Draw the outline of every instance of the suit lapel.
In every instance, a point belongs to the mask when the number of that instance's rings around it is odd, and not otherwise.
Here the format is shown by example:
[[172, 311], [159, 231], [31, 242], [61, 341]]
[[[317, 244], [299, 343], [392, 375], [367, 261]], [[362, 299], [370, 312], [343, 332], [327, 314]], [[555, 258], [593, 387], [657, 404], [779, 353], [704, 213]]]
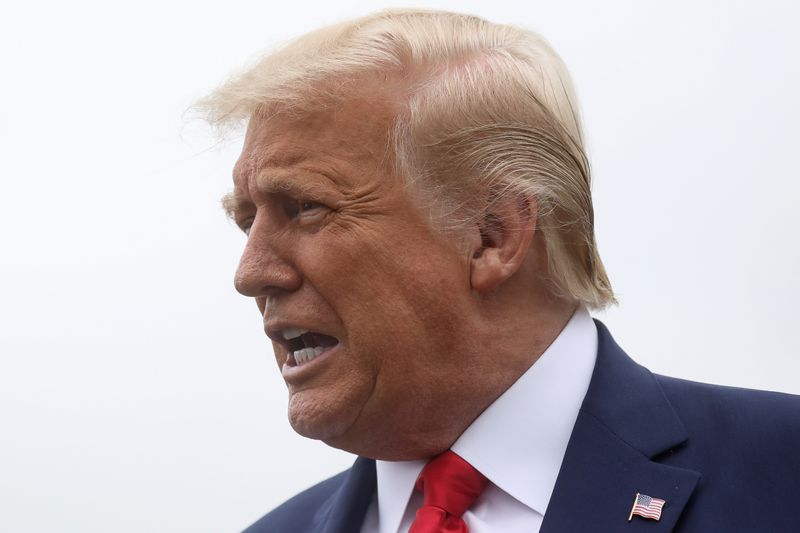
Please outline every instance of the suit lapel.
[[[657, 463], [654, 458], [682, 445], [687, 440], [686, 431], [651, 373], [631, 360], [616, 344], [603, 324], [596, 321], [598, 332], [598, 356], [591, 382], [577, 419], [541, 529], [541, 533], [556, 533], [566, 531], [639, 531], [668, 532], [673, 530], [701, 475], [697, 472]], [[637, 492], [666, 500], [660, 520], [655, 521], [635, 516], [629, 524], [628, 518]]]
[[352, 533], [360, 531], [361, 526], [375, 491], [376, 483], [375, 461], [359, 456], [350, 470], [339, 488], [317, 512], [314, 521], [315, 526], [314, 533]]

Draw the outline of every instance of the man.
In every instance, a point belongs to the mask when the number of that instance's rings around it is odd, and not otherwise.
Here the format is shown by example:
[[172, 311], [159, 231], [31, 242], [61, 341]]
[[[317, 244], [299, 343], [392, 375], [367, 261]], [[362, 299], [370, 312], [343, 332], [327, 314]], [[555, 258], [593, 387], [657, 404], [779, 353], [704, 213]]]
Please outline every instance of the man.
[[536, 34], [466, 16], [441, 12], [388, 11], [314, 32], [270, 55], [204, 101], [214, 123], [249, 120], [243, 152], [234, 170], [234, 190], [223, 203], [248, 238], [236, 276], [236, 290], [255, 299], [289, 393], [289, 419], [296, 432], [361, 456], [350, 470], [315, 486], [260, 519], [247, 532], [358, 532], [671, 531], [798, 531], [800, 519], [791, 498], [800, 493], [800, 401], [792, 396], [718, 387], [655, 376], [629, 359], [588, 312], [615, 302], [595, 244], [589, 173], [571, 81], [559, 57]]

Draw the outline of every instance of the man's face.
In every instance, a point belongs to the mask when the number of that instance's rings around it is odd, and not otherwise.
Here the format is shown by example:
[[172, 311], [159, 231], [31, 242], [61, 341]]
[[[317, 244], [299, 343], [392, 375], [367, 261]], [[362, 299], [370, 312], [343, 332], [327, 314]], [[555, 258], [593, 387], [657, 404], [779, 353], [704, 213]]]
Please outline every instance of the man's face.
[[242, 293], [255, 298], [289, 392], [289, 419], [296, 432], [354, 452], [392, 446], [383, 440], [402, 426], [423, 438], [437, 421], [424, 422], [424, 415], [457, 388], [470, 326], [468, 322], [474, 303], [469, 287], [469, 258], [457, 245], [432, 229], [424, 211], [413, 204], [403, 180], [392, 174], [385, 133], [393, 112], [389, 105], [366, 101], [353, 101], [338, 108], [297, 119], [281, 117], [265, 121], [253, 118], [234, 174], [237, 222], [249, 235], [236, 276], [236, 288]]

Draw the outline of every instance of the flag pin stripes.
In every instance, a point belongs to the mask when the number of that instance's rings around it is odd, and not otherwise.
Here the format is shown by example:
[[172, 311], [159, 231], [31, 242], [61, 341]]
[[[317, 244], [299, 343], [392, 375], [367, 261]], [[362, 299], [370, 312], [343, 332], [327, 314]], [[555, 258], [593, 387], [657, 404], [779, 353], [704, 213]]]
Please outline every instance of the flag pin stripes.
[[628, 519], [629, 523], [634, 515], [637, 515], [646, 518], [658, 521], [660, 519], [662, 508], [666, 502], [662, 499], [656, 498], [639, 493], [637, 493]]

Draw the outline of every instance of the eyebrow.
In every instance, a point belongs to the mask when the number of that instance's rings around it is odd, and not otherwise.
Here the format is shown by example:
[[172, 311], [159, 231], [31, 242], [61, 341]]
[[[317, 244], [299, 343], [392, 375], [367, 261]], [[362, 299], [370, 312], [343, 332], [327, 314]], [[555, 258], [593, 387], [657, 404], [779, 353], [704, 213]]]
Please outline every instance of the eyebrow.
[[235, 191], [230, 191], [223, 196], [220, 200], [221, 205], [225, 214], [228, 219], [235, 221], [237, 212], [242, 210], [243, 205], [245, 202], [241, 197], [236, 195]]

